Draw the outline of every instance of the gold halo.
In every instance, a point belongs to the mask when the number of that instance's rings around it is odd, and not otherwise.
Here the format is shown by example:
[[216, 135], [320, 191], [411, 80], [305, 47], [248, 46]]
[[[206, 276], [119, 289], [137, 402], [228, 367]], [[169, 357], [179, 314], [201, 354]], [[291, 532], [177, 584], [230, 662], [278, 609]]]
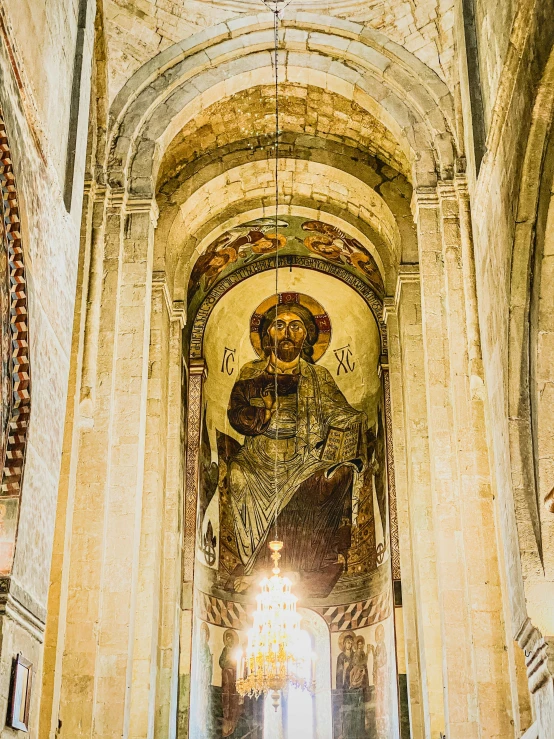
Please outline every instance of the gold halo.
[[354, 639], [354, 643], [357, 647], [358, 642], [361, 641], [362, 641], [363, 647], [363, 649], [365, 649], [366, 643], [365, 638], [363, 635], [359, 634], [360, 635], [355, 635]]
[[223, 637], [223, 643], [225, 646], [225, 643], [227, 635], [231, 635], [233, 640], [233, 644], [232, 647], [235, 648], [240, 642], [239, 637], [237, 633], [234, 629], [228, 629], [224, 632]]
[[317, 340], [313, 347], [313, 361], [317, 362], [324, 354], [328, 347], [331, 339], [331, 324], [328, 314], [316, 300], [305, 294], [293, 292], [283, 292], [269, 297], [261, 303], [252, 315], [250, 323], [250, 335], [252, 346], [260, 358], [265, 358], [265, 354], [261, 345], [261, 340], [259, 329], [264, 314], [276, 305], [278, 300], [280, 306], [297, 303], [309, 311], [313, 318], [319, 330]]
[[348, 630], [341, 633], [338, 639], [338, 644], [341, 651], [343, 651], [344, 646], [344, 642], [347, 637], [351, 637], [354, 645], [356, 641], [356, 636], [355, 632], [351, 630]]

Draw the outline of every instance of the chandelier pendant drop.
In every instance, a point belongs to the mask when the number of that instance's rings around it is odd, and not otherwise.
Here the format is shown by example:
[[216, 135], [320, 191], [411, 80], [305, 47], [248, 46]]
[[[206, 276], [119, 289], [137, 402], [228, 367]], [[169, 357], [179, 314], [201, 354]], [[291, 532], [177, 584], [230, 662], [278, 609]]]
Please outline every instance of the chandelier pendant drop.
[[312, 677], [312, 658], [309, 634], [300, 628], [301, 616], [296, 610], [297, 598], [291, 591], [291, 582], [288, 578], [281, 576], [278, 564], [283, 543], [279, 541], [272, 541], [269, 545], [274, 563], [273, 574], [270, 578], [265, 578], [261, 584], [261, 592], [257, 597], [257, 608], [253, 618], [253, 625], [248, 634], [248, 647], [240, 662], [237, 684], [237, 690], [240, 695], [257, 697], [262, 694], [271, 693], [274, 708], [279, 706], [280, 692], [291, 686], [312, 691], [315, 687]]

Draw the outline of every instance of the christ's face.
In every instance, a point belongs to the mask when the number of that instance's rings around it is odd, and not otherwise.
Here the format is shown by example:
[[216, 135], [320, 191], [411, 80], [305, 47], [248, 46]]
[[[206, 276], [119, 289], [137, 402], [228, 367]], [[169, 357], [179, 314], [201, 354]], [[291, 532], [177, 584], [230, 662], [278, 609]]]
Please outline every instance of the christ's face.
[[272, 348], [276, 347], [277, 358], [282, 361], [288, 363], [293, 362], [300, 354], [307, 335], [307, 330], [302, 320], [295, 313], [287, 311], [280, 312], [271, 325], [268, 332], [270, 340], [270, 345]]

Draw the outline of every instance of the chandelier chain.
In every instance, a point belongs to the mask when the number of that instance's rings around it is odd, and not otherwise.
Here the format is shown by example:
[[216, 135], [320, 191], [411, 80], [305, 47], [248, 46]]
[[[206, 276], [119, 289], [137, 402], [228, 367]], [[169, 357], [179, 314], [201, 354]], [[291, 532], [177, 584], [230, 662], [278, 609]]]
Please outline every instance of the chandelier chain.
[[[273, 705], [277, 710], [280, 691], [287, 690], [288, 686], [315, 691], [309, 634], [301, 628], [301, 617], [296, 608], [297, 598], [291, 591], [292, 582], [280, 574], [279, 562], [283, 545], [278, 539], [278, 520], [280, 496], [278, 470], [279, 451], [276, 443], [274, 465], [275, 504], [274, 527], [275, 536], [269, 545], [274, 566], [272, 576], [263, 580], [260, 593], [257, 597], [257, 607], [249, 634], [246, 654], [241, 654], [237, 683], [237, 690], [240, 695], [258, 696], [264, 693], [271, 693]], [[274, 143], [275, 169], [275, 283], [276, 319], [279, 313], [279, 142], [280, 131], [279, 88], [279, 14], [288, 4], [287, 0], [262, 0], [267, 7], [271, 7], [274, 15], [275, 111], [275, 139]], [[271, 410], [276, 442], [279, 438], [278, 332], [275, 329], [273, 350], [274, 398]]]
[[[274, 42], [275, 64], [275, 246], [275, 280], [276, 318], [278, 314], [279, 296], [279, 206], [279, 96], [278, 92], [279, 78], [279, 55], [278, 51], [279, 43], [279, 13], [277, 8], [274, 12]], [[278, 505], [279, 501], [278, 478], [278, 447], [279, 425], [279, 398], [277, 365], [274, 369], [275, 420], [276, 440], [274, 467], [275, 501], [275, 515], [274, 522], [275, 540], [278, 540]], [[275, 362], [277, 364], [278, 332], [275, 330], [274, 354]]]

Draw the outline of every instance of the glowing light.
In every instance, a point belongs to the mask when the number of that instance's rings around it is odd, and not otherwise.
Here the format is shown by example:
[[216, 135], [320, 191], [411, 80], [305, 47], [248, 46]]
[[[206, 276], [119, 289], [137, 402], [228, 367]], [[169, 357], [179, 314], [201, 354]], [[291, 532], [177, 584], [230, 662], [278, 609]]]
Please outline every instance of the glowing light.
[[261, 591], [257, 598], [257, 608], [254, 614], [253, 625], [248, 634], [248, 647], [239, 664], [239, 678], [237, 682], [237, 690], [240, 695], [258, 696], [264, 693], [271, 693], [273, 704], [277, 709], [281, 691], [291, 686], [301, 689], [314, 690], [314, 683], [312, 679], [312, 653], [309, 635], [301, 627], [301, 615], [296, 611], [297, 598], [291, 591], [292, 584], [289, 579], [280, 575], [279, 561], [282, 542], [274, 541], [269, 544], [274, 564], [272, 577], [264, 579], [261, 584]]

